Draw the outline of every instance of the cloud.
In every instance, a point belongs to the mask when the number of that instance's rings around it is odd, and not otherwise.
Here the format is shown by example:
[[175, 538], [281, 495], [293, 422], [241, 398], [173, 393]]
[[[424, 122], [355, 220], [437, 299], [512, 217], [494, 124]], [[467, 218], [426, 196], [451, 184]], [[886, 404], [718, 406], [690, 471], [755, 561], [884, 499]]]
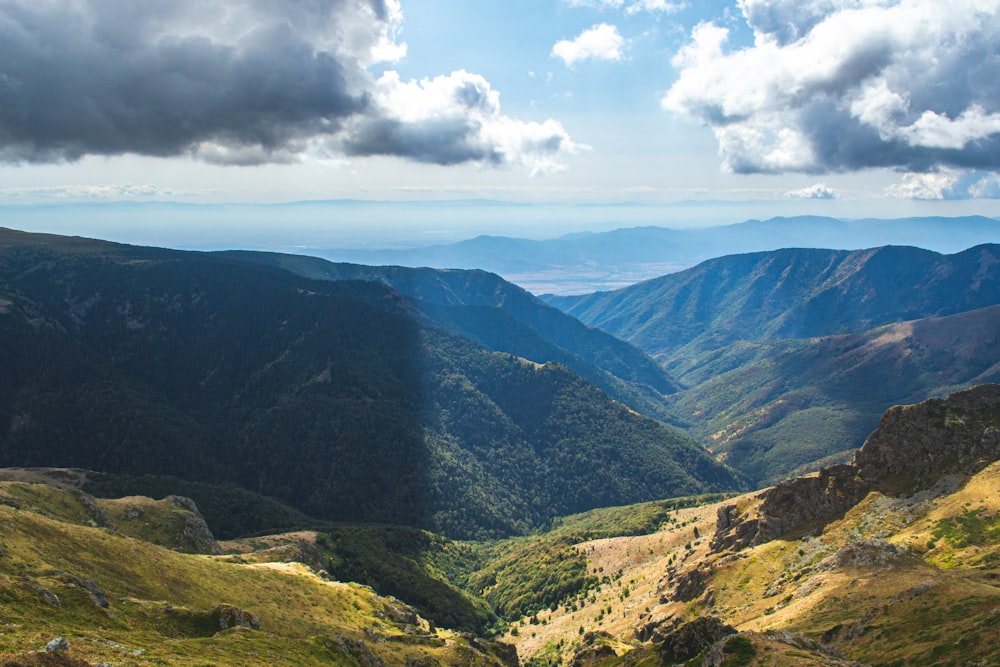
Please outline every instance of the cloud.
[[961, 200], [973, 198], [982, 199], [1000, 199], [1000, 178], [997, 174], [944, 168], [924, 173], [903, 173], [900, 183], [890, 186], [886, 191], [888, 195], [899, 198], [923, 200]]
[[680, 11], [684, 9], [688, 6], [686, 2], [677, 2], [669, 0], [636, 0], [627, 7], [626, 14], [631, 15], [637, 14], [641, 12], [660, 12], [668, 14], [672, 14]]
[[788, 192], [784, 195], [788, 198], [803, 199], [826, 200], [836, 199], [837, 195], [835, 191], [824, 183], [818, 183], [801, 189]]
[[969, 188], [969, 195], [975, 198], [990, 199], [1000, 199], [1000, 178], [996, 175], [986, 175], [975, 181]]
[[617, 61], [622, 59], [621, 50], [625, 43], [624, 39], [619, 33], [616, 27], [602, 22], [585, 31], [573, 40], [563, 40], [558, 42], [553, 46], [551, 55], [562, 59], [567, 66], [571, 67], [578, 61], [589, 59]]
[[587, 7], [618, 10], [624, 8], [626, 14], [633, 15], [642, 12], [652, 12], [675, 13], [687, 7], [687, 2], [668, 0], [634, 0], [626, 5], [625, 0], [564, 0], [569, 7]]
[[172, 190], [165, 190], [150, 184], [126, 184], [86, 185], [74, 185], [43, 187], [16, 187], [0, 188], [0, 197], [12, 199], [35, 199], [78, 200], [105, 200], [109, 201], [136, 200], [164, 197], [171, 197], [176, 193]]
[[709, 23], [699, 24], [672, 62], [680, 74], [662, 100], [663, 107], [713, 128], [725, 168], [740, 173], [797, 171], [811, 173], [847, 171], [886, 166], [912, 172], [930, 172], [940, 167], [993, 171], [1000, 168], [1000, 77], [1000, 5], [994, 0], [958, 0], [944, 5], [935, 0], [740, 0], [739, 5], [755, 36], [752, 47], [729, 49], [728, 29]]
[[904, 174], [900, 183], [889, 187], [886, 192], [891, 196], [906, 199], [929, 200], [938, 200], [962, 198], [956, 190], [959, 180], [958, 174], [949, 170], [944, 171], [923, 173], [912, 173]]
[[350, 121], [340, 149], [351, 155], [394, 155], [445, 165], [474, 161], [492, 165], [513, 164], [527, 167], [533, 175], [553, 172], [562, 169], [557, 157], [586, 148], [574, 143], [562, 127], [554, 121], [531, 123], [510, 118], [500, 113], [499, 95], [483, 77], [463, 71], [420, 81], [403, 82], [396, 72], [389, 71], [377, 81], [369, 112]]
[[[492, 134], [469, 131], [485, 118], [475, 106], [436, 96], [444, 122], [434, 123], [422, 118], [410, 125], [405, 110], [394, 108], [384, 81], [374, 78], [368, 68], [403, 57], [407, 46], [397, 40], [403, 17], [399, 0], [216, 0], [207, 3], [196, 0], [0, 0], [0, 163], [74, 161], [86, 155], [190, 156], [210, 163], [244, 165], [293, 162], [364, 144], [366, 154], [388, 154], [438, 164], [477, 160], [491, 165], [557, 163], [573, 145], [557, 122], [523, 124], [500, 116], [494, 104], [491, 121], [507, 123], [509, 130]], [[387, 120], [396, 120], [395, 140], [379, 142], [348, 135], [351, 130], [369, 131]], [[471, 115], [461, 123], [454, 116], [464, 109]], [[484, 145], [491, 137], [502, 143]]]

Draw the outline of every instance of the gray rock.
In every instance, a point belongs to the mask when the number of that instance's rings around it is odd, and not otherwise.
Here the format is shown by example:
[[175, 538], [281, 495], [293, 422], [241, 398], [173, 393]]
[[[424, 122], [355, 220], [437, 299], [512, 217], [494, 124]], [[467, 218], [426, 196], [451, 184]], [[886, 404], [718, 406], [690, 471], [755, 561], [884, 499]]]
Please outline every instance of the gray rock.
[[63, 636], [58, 636], [49, 641], [45, 648], [45, 651], [51, 653], [61, 653], [69, 650], [70, 646], [68, 641]]
[[386, 667], [385, 663], [380, 657], [373, 653], [369, 647], [362, 641], [354, 638], [339, 635], [332, 637], [326, 641], [326, 647], [332, 651], [337, 651], [342, 655], [350, 659], [362, 667]]
[[653, 641], [659, 643], [659, 652], [665, 663], [684, 662], [694, 657], [723, 638], [737, 633], [736, 629], [714, 617], [700, 617], [690, 622], [681, 624], [676, 620], [666, 627], [662, 626], [653, 631]]
[[944, 476], [951, 474], [973, 475], [1000, 457], [1000, 385], [982, 385], [954, 394], [945, 399], [932, 399], [915, 405], [893, 407], [884, 414], [877, 429], [869, 436], [864, 445], [855, 455], [854, 466], [858, 469], [860, 477], [870, 484], [883, 486], [911, 485], [913, 491], [928, 488]]
[[60, 607], [61, 603], [58, 597], [51, 591], [45, 587], [27, 577], [23, 577], [22, 582], [24, 585], [42, 596], [42, 599], [48, 604], [54, 607]]
[[[205, 554], [220, 555], [222, 551], [203, 517], [195, 508], [195, 512], [180, 510], [172, 514], [183, 519], [184, 525], [175, 549], [187, 552]], [[171, 501], [179, 497], [172, 496]]]
[[250, 612], [231, 605], [220, 604], [215, 606], [214, 610], [218, 617], [220, 630], [232, 628], [242, 628], [254, 630], [260, 630], [260, 620], [256, 615]]
[[72, 585], [78, 586], [86, 590], [94, 605], [103, 609], [108, 609], [109, 605], [109, 601], [105, 592], [101, 586], [94, 581], [75, 576], [67, 576], [63, 578]]

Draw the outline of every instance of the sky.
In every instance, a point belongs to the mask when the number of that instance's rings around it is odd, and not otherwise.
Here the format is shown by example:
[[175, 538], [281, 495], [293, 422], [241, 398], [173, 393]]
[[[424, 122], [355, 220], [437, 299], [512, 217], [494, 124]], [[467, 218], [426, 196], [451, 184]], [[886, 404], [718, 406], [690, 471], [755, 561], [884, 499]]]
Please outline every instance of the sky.
[[[0, 225], [195, 246], [208, 227], [281, 232], [338, 231], [324, 242], [370, 244], [394, 238], [446, 238], [484, 232], [534, 236], [639, 224], [684, 226], [804, 213], [856, 218], [1000, 213], [1000, 0], [708, 0], [0, 0]], [[292, 201], [371, 202], [310, 213]]]

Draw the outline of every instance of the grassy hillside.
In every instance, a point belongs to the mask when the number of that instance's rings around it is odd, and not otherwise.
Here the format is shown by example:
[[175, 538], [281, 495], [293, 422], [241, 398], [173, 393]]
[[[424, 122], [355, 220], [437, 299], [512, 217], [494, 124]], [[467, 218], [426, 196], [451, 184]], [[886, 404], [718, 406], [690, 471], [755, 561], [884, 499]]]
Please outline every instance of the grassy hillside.
[[27, 664], [57, 636], [70, 642], [64, 665], [74, 660], [136, 666], [152, 665], [343, 664], [406, 664], [408, 660], [435, 660], [442, 664], [503, 664], [500, 651], [493, 645], [433, 628], [400, 601], [378, 597], [364, 587], [323, 580], [302, 566], [291, 564], [241, 565], [214, 557], [182, 554], [102, 528], [78, 525], [48, 518], [26, 505], [22, 510], [0, 504], [0, 522], [5, 527], [0, 542], [0, 664]]
[[[765, 494], [750, 494], [715, 504], [679, 510], [657, 531], [646, 535], [595, 540], [575, 545], [591, 573], [614, 573], [602, 587], [516, 624], [505, 638], [517, 644], [522, 661], [529, 664], [650, 665], [869, 665], [883, 666], [995, 664], [1000, 658], [1000, 648], [993, 639], [993, 620], [1000, 610], [1000, 461], [987, 465], [962, 443], [996, 427], [996, 407], [972, 410], [947, 403], [893, 412], [892, 456], [906, 460], [907, 436], [933, 440], [934, 452], [949, 458], [948, 468], [927, 467], [940, 472], [902, 494], [873, 488], [847, 509], [810, 521], [804, 507], [818, 499], [790, 498], [787, 511], [806, 517], [785, 534], [743, 547], [719, 538], [733, 534], [733, 516], [755, 516], [764, 523], [776, 521], [782, 492], [769, 495], [767, 511], [761, 505]], [[996, 445], [983, 441], [980, 448], [996, 453]], [[953, 474], [969, 464], [972, 474]]]

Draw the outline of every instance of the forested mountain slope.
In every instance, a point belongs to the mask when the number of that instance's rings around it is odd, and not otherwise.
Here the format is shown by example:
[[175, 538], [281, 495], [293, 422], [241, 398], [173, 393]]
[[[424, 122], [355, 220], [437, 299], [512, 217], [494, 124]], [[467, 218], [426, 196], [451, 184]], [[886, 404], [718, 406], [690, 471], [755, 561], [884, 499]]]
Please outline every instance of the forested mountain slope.
[[509, 353], [543, 363], [553, 361], [564, 364], [617, 399], [644, 413], [662, 418], [670, 416], [664, 411], [664, 396], [674, 393], [679, 387], [675, 380], [639, 349], [598, 329], [586, 326], [499, 276], [479, 270], [446, 270], [333, 263], [312, 257], [254, 252], [228, 252], [227, 256], [250, 262], [279, 267], [306, 277], [327, 280], [361, 280], [386, 284], [408, 297], [429, 325], [442, 328], [480, 343], [490, 349]]
[[547, 301], [584, 322], [633, 343], [658, 358], [669, 360], [720, 348], [733, 342], [802, 338], [863, 331], [890, 323], [958, 313], [1000, 303], [1000, 245], [981, 245], [950, 256], [911, 247], [889, 246], [857, 251], [792, 249], [728, 256], [704, 262], [686, 271], [667, 275], [620, 290], [577, 297], [548, 297]]
[[829, 456], [849, 457], [873, 429], [880, 415], [891, 405], [914, 403], [927, 395], [942, 396], [968, 386], [1000, 380], [1000, 305], [953, 315], [887, 325], [861, 333], [728, 346], [714, 354], [707, 354], [683, 376], [693, 386], [679, 395], [673, 409], [680, 415], [702, 415], [692, 432], [704, 437], [714, 451], [759, 484], [775, 483], [788, 474], [816, 469]]
[[949, 256], [915, 248], [887, 247], [858, 251], [795, 249], [724, 257], [620, 291], [575, 298], [549, 298], [570, 313], [641, 346], [687, 387], [671, 397], [671, 410], [724, 459], [762, 486], [828, 462], [828, 457], [846, 457], [875, 426], [879, 414], [891, 406], [997, 379], [1000, 288], [1000, 245], [983, 245]]
[[733, 488], [738, 481], [692, 440], [613, 401], [562, 365], [541, 365], [496, 352], [420, 322], [412, 301], [380, 283], [319, 281], [217, 255], [133, 247], [5, 230], [0, 233], [0, 414], [0, 466], [67, 466], [122, 473], [171, 475], [189, 480], [233, 483], [287, 501], [300, 510], [323, 519], [390, 522], [431, 527], [455, 536], [511, 534], [529, 529], [550, 517], [596, 506]]

